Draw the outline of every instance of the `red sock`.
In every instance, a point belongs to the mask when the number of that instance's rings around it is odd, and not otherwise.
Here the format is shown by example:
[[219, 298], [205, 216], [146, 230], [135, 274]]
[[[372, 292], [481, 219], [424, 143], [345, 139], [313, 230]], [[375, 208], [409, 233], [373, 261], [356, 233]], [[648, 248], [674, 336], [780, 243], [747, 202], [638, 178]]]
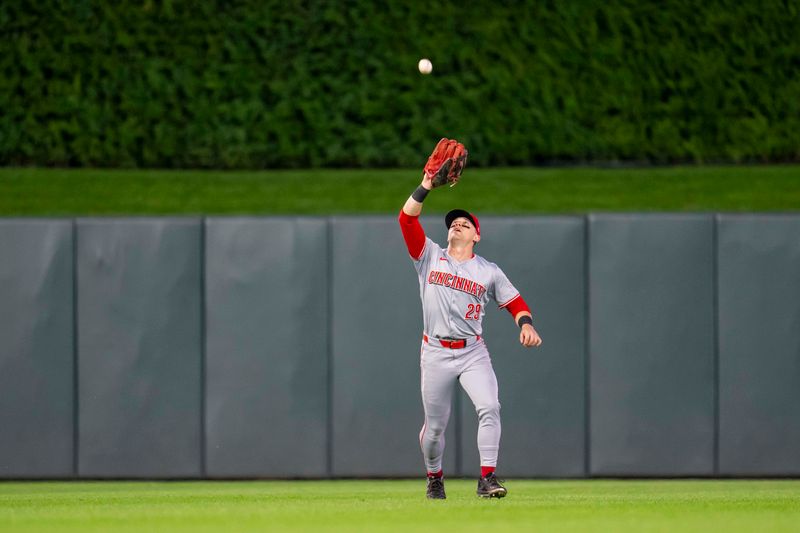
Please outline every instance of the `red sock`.
[[495, 467], [489, 466], [481, 466], [481, 476], [484, 477], [489, 474], [495, 471]]
[[427, 477], [442, 478], [443, 476], [443, 470], [441, 470], [437, 472], [427, 472]]

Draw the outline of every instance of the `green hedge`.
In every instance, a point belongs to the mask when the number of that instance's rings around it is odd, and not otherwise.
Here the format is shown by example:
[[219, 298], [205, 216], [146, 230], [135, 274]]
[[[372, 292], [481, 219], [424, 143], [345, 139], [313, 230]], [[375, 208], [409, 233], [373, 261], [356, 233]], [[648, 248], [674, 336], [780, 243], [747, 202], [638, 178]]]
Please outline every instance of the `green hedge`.
[[[519, 165], [558, 161], [800, 161], [800, 4], [795, 1], [584, 1], [512, 2], [251, 1], [237, 2], [5, 0], [0, 5], [0, 165], [25, 165], [225, 168], [418, 166], [440, 135], [461, 138], [471, 151], [471, 165]], [[434, 74], [421, 76], [415, 68], [420, 57], [432, 59]]]

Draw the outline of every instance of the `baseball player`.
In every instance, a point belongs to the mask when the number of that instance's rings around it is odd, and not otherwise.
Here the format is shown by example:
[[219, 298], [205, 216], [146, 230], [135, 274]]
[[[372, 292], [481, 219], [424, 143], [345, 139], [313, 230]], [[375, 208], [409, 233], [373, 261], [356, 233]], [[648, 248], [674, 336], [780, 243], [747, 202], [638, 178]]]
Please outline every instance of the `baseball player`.
[[479, 418], [477, 438], [481, 472], [476, 493], [482, 497], [504, 497], [507, 491], [495, 475], [501, 431], [497, 381], [483, 337], [481, 324], [488, 302], [493, 299], [501, 308], [508, 310], [520, 328], [520, 343], [526, 347], [541, 346], [542, 340], [533, 326], [529, 307], [499, 267], [474, 253], [474, 248], [481, 238], [479, 221], [476, 216], [462, 209], [451, 210], [445, 217], [448, 234], [448, 246], [444, 250], [426, 236], [418, 220], [424, 199], [434, 187], [445, 183], [456, 184], [466, 162], [467, 153], [463, 145], [454, 140], [442, 139], [427, 162], [420, 185], [407, 200], [398, 216], [402, 233], [419, 278], [424, 327], [421, 354], [421, 389], [425, 418], [419, 437], [427, 472], [427, 498], [446, 499], [442, 468], [442, 460], [445, 443], [444, 436], [450, 413], [453, 388], [457, 380], [473, 402]]

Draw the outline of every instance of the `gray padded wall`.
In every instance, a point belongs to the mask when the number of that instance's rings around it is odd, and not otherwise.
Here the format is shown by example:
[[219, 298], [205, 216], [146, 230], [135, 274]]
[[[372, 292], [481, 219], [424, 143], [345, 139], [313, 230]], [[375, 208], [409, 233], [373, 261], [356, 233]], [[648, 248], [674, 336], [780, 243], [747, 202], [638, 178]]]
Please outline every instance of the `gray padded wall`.
[[55, 220], [19, 220], [7, 219], [0, 221], [0, 351], [0, 477], [64, 477], [73, 475], [74, 429], [73, 381], [74, 377], [72, 222]]
[[[333, 474], [340, 476], [370, 475], [375, 476], [418, 476], [425, 471], [418, 439], [423, 420], [420, 387], [419, 356], [422, 332], [422, 317], [417, 276], [403, 240], [397, 220], [384, 217], [336, 218], [332, 220], [332, 256], [333, 276], [332, 301], [333, 365], [332, 369], [333, 391]], [[443, 466], [446, 473], [455, 473], [457, 447], [454, 432], [457, 412], [454, 407], [446, 436], [449, 443]], [[431, 238], [439, 238], [443, 234], [441, 217], [423, 220], [423, 226], [432, 229]]]
[[[503, 218], [481, 217], [482, 240], [476, 249], [477, 253], [500, 266], [531, 307], [535, 326], [543, 339], [543, 347], [526, 349], [519, 344], [519, 330], [507, 310], [499, 310], [492, 304], [484, 317], [484, 334], [498, 380], [501, 405], [502, 433], [498, 469], [504, 475], [577, 477], [585, 474], [585, 260], [584, 256], [585, 220], [577, 217]], [[461, 393], [463, 458], [462, 471], [465, 475], [477, 475], [479, 460], [476, 440], [477, 416], [467, 394]]]
[[78, 237], [79, 441], [79, 475], [90, 477], [191, 477], [201, 475], [201, 221], [197, 219], [87, 219], [78, 221]]
[[206, 222], [206, 315], [207, 331], [206, 439], [207, 475], [212, 476], [318, 476], [327, 475], [328, 344], [327, 325], [328, 292], [327, 225], [324, 219], [287, 218], [283, 219], [211, 218]]
[[714, 419], [714, 356], [713, 215], [594, 215], [589, 217], [590, 229], [590, 417], [591, 473], [597, 475], [709, 475], [713, 473]]
[[800, 332], [800, 216], [737, 215], [720, 217], [718, 229], [719, 257], [719, 471], [726, 475], [800, 475]]
[[[0, 427], [0, 477], [82, 477], [317, 476], [419, 476], [424, 469], [417, 439], [423, 415], [419, 392], [420, 306], [417, 279], [394, 217], [347, 217], [331, 219], [221, 218], [207, 220], [204, 263], [203, 225], [199, 219], [97, 219], [67, 220], [7, 219], [0, 221]], [[712, 215], [594, 215], [589, 217], [589, 287], [584, 286], [583, 217], [485, 218], [478, 253], [500, 264], [530, 303], [545, 344], [539, 351], [518, 347], [518, 332], [507, 313], [490, 310], [484, 324], [500, 385], [504, 427], [499, 471], [512, 476], [580, 476], [588, 453], [591, 475], [710, 475], [714, 473], [714, 280], [717, 288], [719, 475], [800, 475], [800, 218], [796, 215], [724, 215], [717, 217], [716, 250]], [[446, 473], [474, 476], [476, 470], [475, 415], [468, 398], [458, 397], [447, 433]], [[440, 215], [422, 220], [432, 239], [446, 243]], [[584, 423], [590, 420], [589, 450], [584, 450]], [[585, 413], [585, 384], [589, 384], [590, 411]], [[585, 346], [584, 321], [588, 315], [589, 345]], [[203, 421], [203, 376], [207, 386]]]

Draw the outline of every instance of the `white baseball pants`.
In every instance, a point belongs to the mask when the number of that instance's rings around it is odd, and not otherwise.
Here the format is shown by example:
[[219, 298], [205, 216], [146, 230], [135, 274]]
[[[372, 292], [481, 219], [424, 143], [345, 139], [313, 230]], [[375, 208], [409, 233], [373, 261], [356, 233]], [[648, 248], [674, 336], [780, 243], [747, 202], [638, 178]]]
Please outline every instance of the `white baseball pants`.
[[454, 385], [457, 380], [473, 402], [479, 419], [477, 442], [482, 466], [496, 466], [501, 433], [500, 410], [497, 381], [485, 343], [481, 338], [464, 348], [458, 349], [444, 348], [432, 337], [429, 342], [423, 341], [421, 352], [421, 390], [425, 416], [424, 423], [420, 435], [420, 444], [428, 472], [439, 472], [442, 467], [442, 459], [445, 446], [445, 430], [449, 419]]

